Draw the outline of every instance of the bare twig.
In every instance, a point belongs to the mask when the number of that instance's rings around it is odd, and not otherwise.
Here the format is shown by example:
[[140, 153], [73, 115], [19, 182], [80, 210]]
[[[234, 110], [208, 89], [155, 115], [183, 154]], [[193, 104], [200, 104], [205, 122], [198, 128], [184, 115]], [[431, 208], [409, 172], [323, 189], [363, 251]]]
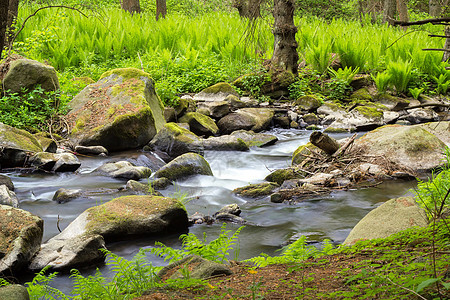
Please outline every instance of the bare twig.
[[389, 277], [385, 277], [388, 281], [397, 286], [409, 292], [414, 294], [420, 298], [421, 299], [426, 300], [428, 299], [424, 297], [412, 290], [398, 284], [392, 281]]
[[336, 157], [345, 152], [349, 146], [353, 143], [356, 138], [358, 134], [355, 133], [346, 143], [339, 148], [336, 152], [332, 154], [332, 157]]

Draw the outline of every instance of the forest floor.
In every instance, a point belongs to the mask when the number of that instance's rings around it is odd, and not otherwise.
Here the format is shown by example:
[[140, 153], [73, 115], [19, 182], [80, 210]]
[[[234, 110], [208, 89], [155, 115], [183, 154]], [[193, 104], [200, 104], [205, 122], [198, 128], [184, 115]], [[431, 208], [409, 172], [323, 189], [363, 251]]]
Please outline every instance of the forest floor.
[[[402, 259], [392, 257], [388, 258], [377, 251], [368, 250], [357, 253], [331, 255], [294, 264], [277, 264], [255, 269], [245, 263], [231, 262], [232, 275], [209, 279], [205, 285], [181, 289], [168, 289], [151, 291], [135, 300], [202, 299], [265, 299], [269, 300], [294, 299], [428, 299], [419, 296], [413, 291], [391, 280], [382, 266], [401, 263]], [[431, 250], [420, 247], [413, 250], [406, 246], [404, 250], [405, 260], [412, 253], [421, 257], [420, 253]], [[449, 265], [447, 260], [439, 274], [448, 281], [449, 271]], [[433, 299], [450, 299], [450, 292], [441, 290], [443, 297]]]

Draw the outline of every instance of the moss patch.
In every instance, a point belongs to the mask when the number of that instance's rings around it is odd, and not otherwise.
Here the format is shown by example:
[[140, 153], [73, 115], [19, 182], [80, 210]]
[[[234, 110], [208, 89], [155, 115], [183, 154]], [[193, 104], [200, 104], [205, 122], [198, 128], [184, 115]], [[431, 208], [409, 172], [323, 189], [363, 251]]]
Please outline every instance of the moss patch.
[[356, 111], [365, 117], [369, 119], [378, 119], [383, 118], [383, 113], [379, 111], [374, 107], [364, 106], [359, 106], [354, 109]]
[[37, 139], [31, 134], [26, 131], [19, 129], [0, 123], [0, 142], [1, 140], [0, 147], [10, 148], [27, 151], [34, 152], [40, 152], [43, 150]]
[[252, 184], [242, 187], [234, 189], [233, 192], [242, 196], [247, 197], [253, 197], [251, 198], [266, 196], [272, 194], [275, 189], [279, 187], [279, 185], [275, 183], [271, 182], [263, 182], [265, 183], [257, 184]]
[[237, 95], [237, 93], [233, 87], [228, 83], [224, 82], [220, 82], [201, 91], [203, 93], [207, 93], [211, 94], [222, 93], [234, 94]]
[[101, 79], [111, 76], [113, 74], [123, 77], [125, 81], [126, 80], [132, 78], [138, 78], [142, 76], [145, 77], [151, 78], [151, 75], [145, 72], [135, 68], [118, 68], [106, 72], [101, 75], [100, 78]]

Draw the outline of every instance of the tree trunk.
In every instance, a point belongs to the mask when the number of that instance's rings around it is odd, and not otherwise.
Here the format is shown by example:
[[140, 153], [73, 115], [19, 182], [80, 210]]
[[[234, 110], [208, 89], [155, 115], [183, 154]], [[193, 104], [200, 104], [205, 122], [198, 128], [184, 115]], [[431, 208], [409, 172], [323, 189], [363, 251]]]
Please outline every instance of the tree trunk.
[[399, 14], [399, 19], [400, 21], [409, 22], [408, 7], [407, 9], [406, 1], [404, 0], [397, 0], [397, 10]]
[[[442, 61], [449, 61], [450, 57], [450, 52], [444, 51], [443, 57]], [[446, 38], [444, 46], [444, 49], [450, 50], [450, 38]], [[450, 36], [450, 26], [446, 26], [444, 31], [444, 35], [446, 36]]]
[[166, 0], [156, 0], [156, 20], [158, 21], [160, 16], [163, 18], [165, 18], [167, 11]]
[[2, 54], [4, 46], [5, 46], [5, 38], [7, 25], [8, 15], [9, 0], [0, 0], [0, 59]]
[[9, 2], [7, 26], [7, 30], [5, 40], [5, 45], [10, 46], [11, 40], [13, 38], [14, 34], [14, 21], [17, 19], [18, 13], [19, 0], [10, 0]]
[[274, 19], [274, 27], [273, 31], [274, 37], [274, 50], [271, 62], [272, 67], [276, 69], [280, 69], [283, 71], [287, 71], [297, 75], [298, 67], [298, 62], [297, 43], [295, 37], [298, 28], [294, 24], [294, 0], [274, 0], [274, 9], [273, 13]]
[[429, 15], [435, 17], [439, 17], [441, 13], [441, 5], [440, 0], [429, 0]]
[[251, 20], [261, 17], [260, 8], [263, 0], [233, 0], [233, 2], [232, 6], [238, 9], [239, 15], [243, 18], [247, 18]]
[[122, 6], [121, 4], [122, 9], [131, 13], [132, 14], [141, 12], [139, 0], [122, 0]]
[[339, 143], [333, 138], [319, 131], [314, 131], [310, 136], [310, 142], [328, 154], [331, 155], [337, 151], [340, 147]]
[[396, 7], [396, 0], [386, 0], [384, 1], [383, 18], [383, 22], [386, 23], [386, 21], [389, 25], [393, 25], [393, 20], [395, 19]]

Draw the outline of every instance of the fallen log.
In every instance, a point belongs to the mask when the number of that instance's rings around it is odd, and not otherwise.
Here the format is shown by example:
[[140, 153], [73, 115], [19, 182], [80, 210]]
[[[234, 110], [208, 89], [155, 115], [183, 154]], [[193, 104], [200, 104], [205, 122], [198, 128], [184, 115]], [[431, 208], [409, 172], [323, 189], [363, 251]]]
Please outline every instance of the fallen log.
[[311, 143], [325, 152], [329, 155], [331, 155], [337, 151], [340, 147], [339, 143], [333, 138], [330, 137], [330, 136], [319, 131], [314, 131], [310, 136], [310, 141]]

